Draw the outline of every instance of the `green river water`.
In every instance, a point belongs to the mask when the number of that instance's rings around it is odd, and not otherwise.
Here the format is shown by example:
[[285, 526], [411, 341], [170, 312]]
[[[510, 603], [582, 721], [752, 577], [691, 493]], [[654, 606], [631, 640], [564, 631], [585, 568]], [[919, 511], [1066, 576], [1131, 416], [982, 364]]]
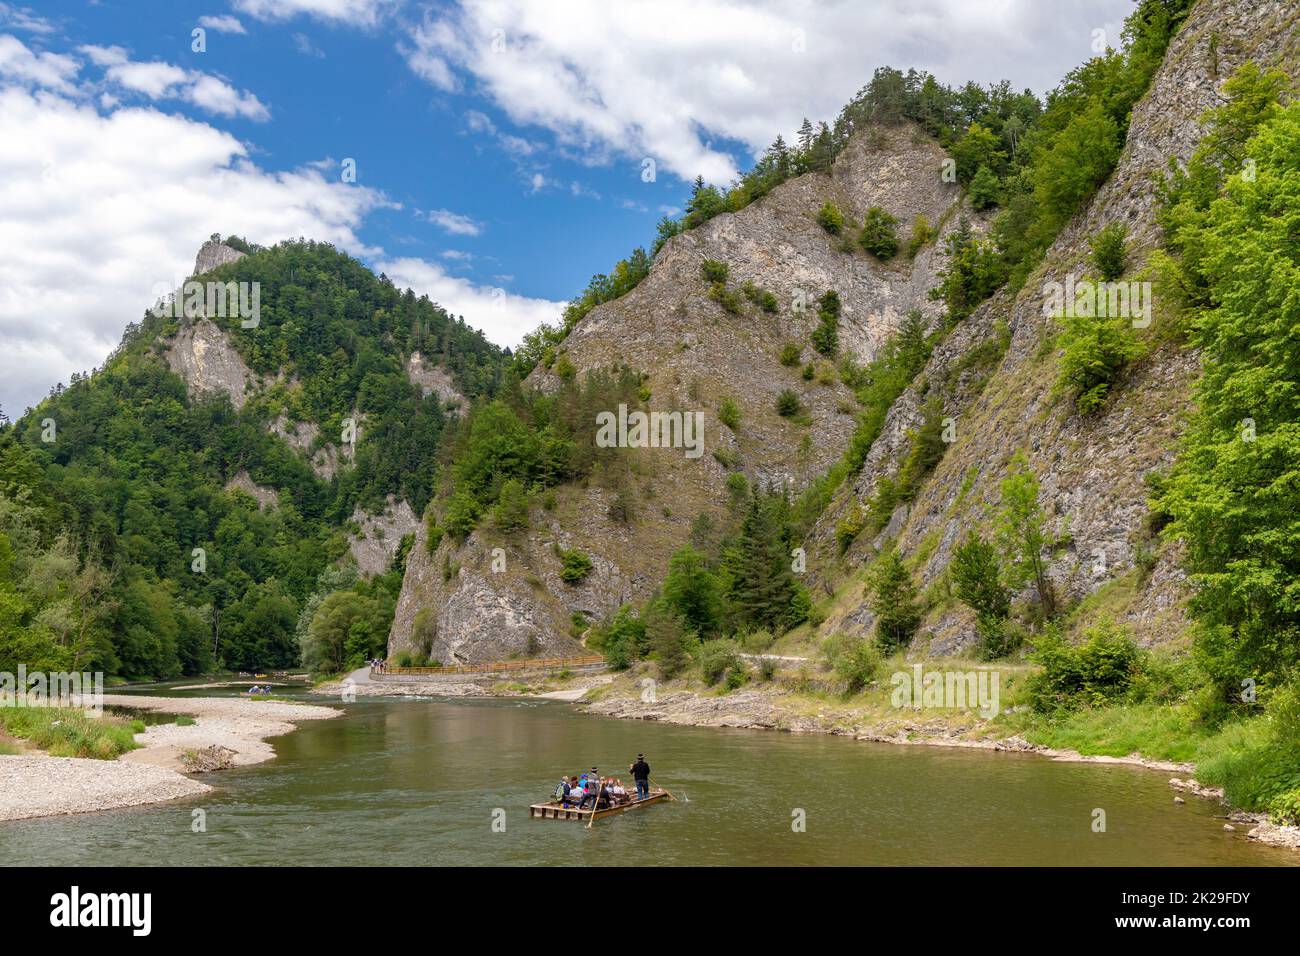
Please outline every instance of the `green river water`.
[[[159, 806], [0, 824], [0, 858], [8, 865], [298, 864], [302, 865], [643, 864], [1297, 865], [1300, 854], [1255, 845], [1240, 830], [1226, 833], [1218, 804], [1193, 798], [1176, 807], [1165, 774], [1132, 767], [1062, 763], [1027, 755], [930, 747], [899, 747], [826, 736], [672, 726], [583, 715], [569, 704], [535, 700], [361, 699], [336, 719], [303, 723], [295, 733], [276, 739], [276, 760], [210, 776], [214, 793]], [[656, 778], [680, 799], [598, 821], [590, 831], [579, 823], [528, 819], [527, 805], [547, 799], [559, 775], [594, 765], [621, 772], [640, 750], [646, 753]], [[1092, 832], [1095, 807], [1106, 813], [1106, 833]], [[204, 810], [206, 831], [193, 832], [194, 810]], [[791, 829], [797, 811], [804, 811], [805, 832]]]

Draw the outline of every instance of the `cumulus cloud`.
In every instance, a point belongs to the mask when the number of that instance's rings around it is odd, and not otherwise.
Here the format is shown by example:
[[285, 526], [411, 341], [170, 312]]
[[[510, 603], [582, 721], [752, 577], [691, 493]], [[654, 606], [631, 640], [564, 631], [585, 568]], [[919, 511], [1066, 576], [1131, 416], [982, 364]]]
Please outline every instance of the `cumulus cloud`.
[[37, 85], [64, 92], [72, 92], [74, 80], [80, 67], [76, 60], [66, 55], [44, 52], [33, 52], [21, 41], [11, 35], [0, 35], [0, 76], [18, 82]]
[[562, 148], [591, 160], [655, 158], [663, 168], [683, 178], [725, 183], [738, 173], [726, 142], [738, 141], [757, 153], [780, 132], [789, 137], [803, 117], [831, 119], [880, 64], [927, 69], [947, 83], [1011, 81], [1014, 86], [1043, 92], [1057, 84], [1065, 67], [1088, 58], [1093, 29], [1102, 29], [1117, 44], [1120, 19], [1131, 9], [1131, 0], [1058, 0], [1050, 5], [1028, 0], [880, 0], [871, 4], [824, 4], [783, 0], [628, 0], [618, 3], [594, 0], [539, 4], [521, 0], [463, 0], [458, 6], [428, 12], [397, 45], [413, 71], [444, 92], [472, 86], [490, 98], [516, 123], [550, 129]]
[[126, 324], [140, 319], [162, 282], [173, 284], [190, 272], [198, 245], [212, 232], [235, 233], [265, 245], [301, 236], [329, 242], [360, 256], [380, 254], [360, 241], [356, 231], [371, 210], [391, 205], [379, 191], [326, 179], [316, 167], [275, 174], [256, 167], [239, 139], [201, 122], [137, 106], [103, 114], [89, 103], [54, 93], [9, 85], [0, 94], [0, 209], [0, 248], [6, 250], [0, 264], [0, 406], [12, 416], [41, 398], [52, 384], [99, 365], [117, 343]]
[[264, 121], [270, 117], [269, 109], [251, 92], [239, 91], [219, 77], [161, 61], [131, 61], [128, 51], [119, 46], [84, 45], [78, 50], [97, 66], [104, 68], [104, 81], [121, 89], [144, 95], [153, 100], [173, 98], [181, 99], [217, 115]]
[[241, 34], [246, 34], [247, 32], [239, 18], [227, 15], [218, 16], [201, 16], [198, 21], [199, 25], [207, 29], [222, 33]]
[[499, 344], [514, 347], [522, 341], [523, 336], [543, 322], [554, 324], [559, 318], [566, 303], [526, 297], [508, 292], [504, 289], [475, 284], [464, 278], [450, 275], [439, 265], [423, 259], [406, 257], [378, 262], [374, 268], [383, 272], [398, 286], [411, 288], [438, 303], [451, 313], [464, 316], [467, 322], [480, 330], [491, 340]]

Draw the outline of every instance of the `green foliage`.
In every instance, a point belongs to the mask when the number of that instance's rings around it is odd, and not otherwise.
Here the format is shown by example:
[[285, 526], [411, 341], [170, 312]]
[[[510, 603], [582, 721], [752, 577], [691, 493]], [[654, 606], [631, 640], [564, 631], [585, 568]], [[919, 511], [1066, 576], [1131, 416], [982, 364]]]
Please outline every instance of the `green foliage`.
[[710, 287], [708, 293], [709, 298], [716, 302], [727, 312], [733, 314], [739, 314], [742, 310], [743, 304], [740, 294], [733, 290], [728, 288], [724, 282], [714, 282]]
[[593, 564], [589, 556], [577, 549], [567, 549], [556, 544], [556, 553], [561, 562], [560, 578], [567, 584], [576, 585], [585, 579], [593, 569]]
[[743, 668], [739, 646], [735, 641], [726, 639], [716, 639], [703, 642], [698, 649], [697, 658], [703, 680], [710, 686], [716, 685], [726, 674]]
[[828, 233], [839, 236], [844, 226], [844, 216], [834, 203], [828, 200], [822, 206], [817, 215], [817, 221]]
[[775, 294], [759, 287], [747, 279], [741, 286], [741, 292], [753, 303], [761, 308], [765, 313], [776, 313], [779, 308], [779, 302]]
[[687, 648], [689, 635], [679, 618], [657, 603], [650, 606], [645, 619], [645, 634], [650, 656], [655, 662], [661, 677], [666, 680], [676, 677], [691, 661]]
[[801, 411], [802, 407], [797, 394], [793, 391], [789, 389], [785, 389], [779, 394], [775, 405], [777, 413], [783, 417], [792, 417], [796, 415]]
[[[1085, 416], [1095, 413], [1103, 406], [1110, 389], [1126, 365], [1143, 352], [1133, 333], [1131, 320], [1128, 316], [1086, 315], [1075, 314], [1064, 318], [1064, 329], [1060, 340], [1063, 351], [1057, 386], [1075, 396], [1075, 407], [1079, 414]], [[1099, 295], [1098, 305], [1103, 304]]]
[[893, 258], [900, 246], [896, 230], [897, 219], [880, 207], [874, 206], [867, 210], [859, 237], [859, 243], [863, 249], [883, 261]]
[[[1211, 307], [1200, 313], [1190, 335], [1202, 358], [1203, 375], [1197, 386], [1195, 412], [1181, 442], [1179, 455], [1156, 503], [1171, 520], [1163, 535], [1186, 542], [1185, 564], [1195, 591], [1190, 605], [1198, 623], [1196, 655], [1225, 701], [1249, 677], [1263, 686], [1282, 681], [1300, 664], [1300, 515], [1294, 491], [1300, 479], [1300, 392], [1297, 388], [1300, 344], [1293, 331], [1300, 323], [1300, 268], [1295, 257], [1297, 212], [1300, 208], [1300, 160], [1294, 147], [1300, 132], [1300, 103], [1273, 112], [1243, 149], [1254, 163], [1251, 175], [1231, 174], [1204, 219], [1188, 227], [1197, 233], [1197, 273], [1203, 278]], [[1233, 154], [1225, 133], [1223, 150]]]
[[802, 353], [802, 348], [796, 343], [788, 342], [783, 345], [779, 354], [779, 360], [781, 365], [787, 367], [793, 367], [799, 363]]
[[676, 551], [670, 559], [668, 573], [663, 582], [662, 591], [665, 606], [680, 619], [684, 627], [700, 636], [709, 636], [721, 627], [725, 608], [720, 585], [715, 574], [708, 566], [704, 555], [691, 545], [687, 544]]
[[527, 529], [529, 521], [529, 498], [523, 482], [517, 478], [511, 478], [502, 483], [497, 502], [492, 511], [493, 524], [499, 531], [510, 532]]
[[[421, 512], [434, 491], [435, 462], [449, 424], [437, 395], [424, 396], [407, 378], [405, 363], [412, 352], [449, 371], [458, 388], [471, 398], [496, 391], [506, 357], [476, 332], [429, 301], [403, 291], [324, 243], [288, 242], [267, 250], [243, 244], [250, 254], [213, 272], [219, 280], [259, 283], [261, 321], [256, 329], [243, 329], [236, 319], [216, 319], [243, 360], [262, 378], [280, 380], [236, 410], [224, 396], [191, 399], [159, 354], [179, 328], [177, 319], [150, 314], [131, 326], [103, 369], [58, 388], [31, 414], [0, 433], [0, 495], [35, 506], [17, 560], [0, 578], [0, 652], [28, 662], [53, 662], [141, 679], [199, 673], [221, 664], [259, 670], [298, 662], [294, 626], [322, 571], [346, 552], [345, 524], [358, 506], [376, 511], [393, 495]], [[270, 433], [273, 422], [318, 424], [321, 443], [339, 444], [342, 419], [362, 415], [351, 464], [328, 483], [318, 478], [304, 456]], [[278, 493], [279, 506], [262, 507], [244, 492], [225, 488], [241, 472]], [[59, 593], [29, 587], [25, 579], [34, 571], [59, 584]], [[41, 418], [58, 421], [58, 441], [41, 442]]]
[[830, 636], [822, 643], [822, 654], [837, 679], [844, 682], [846, 693], [852, 695], [860, 692], [875, 679], [881, 666], [880, 652], [871, 642], [863, 638], [838, 633]]
[[741, 414], [739, 406], [731, 395], [723, 398], [719, 405], [718, 416], [719, 421], [734, 432], [739, 429]]
[[995, 620], [1005, 619], [1009, 615], [1011, 595], [1001, 578], [1001, 563], [997, 549], [976, 532], [970, 532], [954, 550], [949, 570], [957, 597], [979, 615], [986, 615]]
[[818, 299], [818, 311], [819, 323], [810, 336], [812, 343], [817, 352], [832, 358], [838, 350], [838, 325], [842, 306], [837, 292], [829, 290]]
[[25, 739], [51, 756], [112, 760], [139, 746], [134, 739], [134, 734], [144, 732], [145, 727], [142, 722], [108, 714], [101, 717], [88, 717], [83, 709], [47, 707], [11, 707], [0, 708], [0, 731], [14, 737]]
[[701, 264], [701, 274], [704, 279], [712, 284], [721, 283], [725, 284], [729, 275], [729, 267], [725, 262], [711, 259], [704, 259]]
[[1127, 228], [1121, 223], [1112, 223], [1101, 230], [1089, 240], [1092, 261], [1099, 271], [1102, 280], [1107, 282], [1117, 280], [1124, 274], [1127, 254], [1126, 247]]
[[1038, 502], [1039, 484], [1023, 452], [1017, 452], [1009, 464], [1008, 475], [1000, 483], [1000, 500], [995, 510], [996, 540], [1000, 553], [1010, 559], [1004, 570], [1004, 579], [1010, 588], [1017, 589], [1031, 582], [1035, 585], [1043, 612], [1049, 618], [1055, 614], [1055, 597], [1046, 573], [1045, 553], [1050, 542], [1045, 526], [1045, 518]]
[[625, 670], [632, 661], [643, 658], [652, 646], [653, 635], [649, 616], [640, 619], [630, 605], [623, 605], [612, 615], [600, 624], [592, 628], [587, 641], [589, 647], [603, 653], [613, 670]]
[[876, 640], [887, 654], [909, 644], [923, 616], [917, 600], [918, 592], [910, 571], [906, 567], [896, 549], [891, 548], [883, 552], [867, 576], [866, 595], [869, 603], [876, 615]]
[[914, 258], [922, 248], [934, 238], [935, 232], [928, 220], [923, 214], [918, 213], [914, 219], [907, 249], [908, 258]]
[[959, 183], [972, 187], [982, 169], [996, 182], [995, 172], [1004, 168], [1008, 156], [1002, 148], [1001, 138], [977, 122], [970, 125], [963, 136], [950, 147], [949, 151], [956, 164], [956, 173]]
[[1000, 193], [1000, 185], [997, 175], [986, 165], [981, 165], [969, 185], [969, 198], [973, 208], [980, 211], [986, 210], [998, 204]]
[[944, 302], [947, 308], [949, 322], [954, 323], [970, 315], [978, 304], [991, 295], [1007, 279], [1002, 255], [991, 241], [974, 236], [964, 216], [959, 222], [958, 228], [948, 235], [946, 242], [947, 264], [939, 273], [939, 284], [928, 292], [931, 299]]
[[727, 619], [732, 631], [768, 631], [781, 634], [806, 620], [811, 603], [806, 591], [796, 578], [791, 565], [791, 552], [796, 543], [790, 521], [790, 502], [782, 495], [754, 491], [736, 536], [724, 543], [719, 571], [720, 582], [728, 603]]
[[1044, 713], [1086, 706], [1099, 706], [1119, 700], [1126, 694], [1141, 666], [1140, 652], [1125, 629], [1106, 619], [1085, 631], [1085, 641], [1078, 646], [1069, 644], [1051, 629], [1037, 640], [1032, 659], [1043, 668], [1029, 678], [1028, 693], [1032, 708]]

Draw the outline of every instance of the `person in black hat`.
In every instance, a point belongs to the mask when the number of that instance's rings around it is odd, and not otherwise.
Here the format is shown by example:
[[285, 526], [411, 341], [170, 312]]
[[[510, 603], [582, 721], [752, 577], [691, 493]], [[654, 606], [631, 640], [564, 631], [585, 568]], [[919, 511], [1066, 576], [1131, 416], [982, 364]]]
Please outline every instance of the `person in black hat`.
[[646, 799], [649, 795], [649, 783], [650, 767], [644, 758], [644, 754], [638, 754], [636, 762], [630, 765], [629, 769], [635, 780], [638, 800]]

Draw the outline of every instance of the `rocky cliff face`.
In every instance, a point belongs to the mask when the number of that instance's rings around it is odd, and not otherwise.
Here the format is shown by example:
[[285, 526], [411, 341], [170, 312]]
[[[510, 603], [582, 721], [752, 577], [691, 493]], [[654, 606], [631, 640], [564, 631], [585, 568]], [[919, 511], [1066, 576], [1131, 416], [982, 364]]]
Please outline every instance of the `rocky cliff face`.
[[[429, 554], [422, 529], [411, 556], [390, 639], [390, 654], [417, 648], [442, 661], [479, 661], [531, 653], [561, 654], [578, 651], [573, 614], [597, 620], [626, 602], [643, 600], [663, 576], [669, 555], [686, 540], [692, 520], [701, 512], [720, 517], [728, 501], [727, 476], [736, 469], [756, 483], [800, 487], [821, 474], [841, 455], [854, 428], [852, 395], [834, 374], [809, 382], [777, 360], [783, 341], [804, 346], [801, 364], [814, 360], [834, 371], [807, 343], [817, 323], [815, 298], [833, 288], [842, 299], [840, 352], [867, 361], [907, 311], [916, 308], [933, 319], [939, 311], [926, 297], [942, 264], [941, 237], [910, 259], [904, 254], [885, 265], [826, 232], [814, 217], [828, 199], [858, 224], [869, 207], [880, 206], [897, 218], [904, 243], [918, 213], [945, 234], [957, 225], [958, 190], [939, 176], [944, 151], [910, 126], [861, 136], [839, 156], [830, 174], [813, 174], [792, 180], [738, 213], [723, 215], [666, 243], [645, 280], [627, 296], [594, 309], [568, 336], [555, 369], [568, 362], [578, 372], [624, 363], [647, 374], [647, 410], [701, 412], [704, 417], [704, 454], [691, 458], [680, 448], [628, 450], [623, 500], [634, 512], [626, 521], [610, 518], [616, 491], [598, 482], [556, 489], [553, 509], [534, 508], [527, 535], [506, 537], [481, 527], [460, 547], [445, 539]], [[770, 313], [747, 301], [737, 315], [710, 299], [700, 265], [706, 258], [726, 262], [733, 291], [747, 282], [776, 296], [777, 310]], [[556, 547], [582, 550], [593, 560], [594, 571], [578, 586], [563, 583]], [[780, 417], [774, 406], [783, 389], [794, 389], [808, 413], [807, 425]], [[741, 421], [734, 430], [719, 422], [718, 407], [726, 397], [738, 404]], [[557, 386], [556, 372], [538, 368], [527, 383], [547, 391]]]
[[[1182, 631], [1182, 578], [1174, 548], [1158, 546], [1145, 526], [1147, 490], [1143, 476], [1169, 462], [1198, 367], [1197, 355], [1175, 343], [1156, 341], [1151, 352], [1130, 369], [1099, 415], [1081, 420], [1068, 399], [1053, 392], [1059, 352], [1053, 346], [1054, 323], [1043, 316], [1044, 284], [1087, 273], [1088, 237], [1113, 221], [1125, 224], [1132, 244], [1128, 279], [1138, 278], [1145, 258], [1159, 240], [1151, 176], [1172, 158], [1187, 159], [1203, 132], [1197, 118], [1222, 102], [1221, 85], [1246, 59], [1293, 70], [1300, 56], [1294, 4], [1285, 0], [1230, 0], [1198, 3], [1134, 113], [1125, 149], [1115, 172], [1090, 203], [1059, 236], [1040, 269], [1013, 299], [1004, 293], [987, 302], [936, 350], [927, 368], [897, 402], [856, 483], [836, 500], [815, 530], [810, 568], [828, 592], [853, 568], [870, 559], [875, 541], [860, 540], [841, 558], [834, 540], [834, 524], [870, 495], [901, 460], [906, 432], [920, 423], [921, 387], [949, 380], [976, 346], [996, 336], [999, 321], [1010, 329], [1009, 347], [986, 383], [959, 380], [941, 389], [945, 413], [956, 418], [957, 438], [909, 510], [901, 507], [889, 529], [927, 584], [939, 578], [962, 534], [985, 520], [1011, 455], [1024, 449], [1041, 483], [1040, 499], [1061, 544], [1051, 558], [1050, 575], [1057, 592], [1068, 601], [1090, 599], [1130, 625], [1141, 642], [1149, 644], [1176, 638]], [[975, 641], [973, 617], [960, 608], [932, 615], [916, 645], [919, 650], [947, 654]], [[836, 601], [823, 631], [868, 632], [875, 618], [856, 587]]]
[[209, 240], [202, 245], [196, 256], [194, 271], [194, 276], [202, 275], [226, 264], [237, 261], [244, 257], [244, 253], [218, 241]]

